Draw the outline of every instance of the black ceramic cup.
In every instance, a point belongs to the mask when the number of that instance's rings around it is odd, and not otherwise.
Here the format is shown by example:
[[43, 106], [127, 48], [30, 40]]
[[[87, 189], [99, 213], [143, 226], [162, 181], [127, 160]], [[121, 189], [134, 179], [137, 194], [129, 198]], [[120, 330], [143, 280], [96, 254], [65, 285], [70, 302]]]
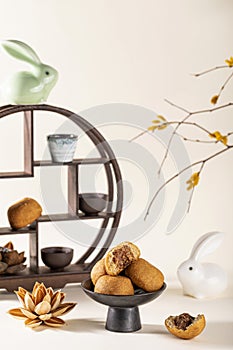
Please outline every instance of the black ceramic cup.
[[89, 215], [95, 215], [102, 211], [106, 208], [107, 205], [108, 195], [103, 193], [81, 193], [83, 194], [79, 194], [78, 198], [79, 202], [79, 208], [84, 214]]
[[73, 256], [73, 250], [72, 248], [64, 247], [47, 247], [41, 249], [41, 257], [44, 264], [52, 269], [62, 269], [70, 264], [72, 260]]

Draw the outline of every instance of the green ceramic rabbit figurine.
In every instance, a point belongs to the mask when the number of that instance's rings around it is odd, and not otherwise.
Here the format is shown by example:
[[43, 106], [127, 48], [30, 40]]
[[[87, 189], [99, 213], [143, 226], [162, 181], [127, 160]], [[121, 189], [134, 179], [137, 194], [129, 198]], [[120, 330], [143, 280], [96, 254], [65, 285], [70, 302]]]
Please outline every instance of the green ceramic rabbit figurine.
[[3, 97], [6, 102], [10, 104], [36, 104], [46, 101], [50, 92], [58, 80], [58, 72], [52, 67], [41, 62], [38, 56], [32, 48], [23, 42], [16, 40], [7, 40], [0, 43], [2, 47], [10, 56], [29, 64], [31, 68], [30, 71], [21, 71], [16, 73], [7, 80], [2, 91]]

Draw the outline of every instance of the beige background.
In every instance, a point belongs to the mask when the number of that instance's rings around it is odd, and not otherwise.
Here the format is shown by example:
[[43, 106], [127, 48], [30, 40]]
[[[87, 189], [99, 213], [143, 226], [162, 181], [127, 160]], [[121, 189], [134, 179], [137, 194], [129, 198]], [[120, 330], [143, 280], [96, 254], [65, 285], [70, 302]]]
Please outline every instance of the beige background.
[[[194, 78], [189, 74], [222, 64], [233, 53], [232, 34], [233, 0], [178, 0], [174, 1], [144, 0], [55, 1], [49, 0], [32, 1], [0, 0], [0, 31], [2, 40], [12, 38], [24, 41], [35, 49], [43, 61], [56, 67], [60, 73], [59, 81], [50, 96], [48, 103], [63, 106], [74, 111], [78, 112], [94, 106], [110, 103], [128, 103], [145, 107], [165, 115], [168, 119], [180, 117], [181, 113], [167, 104], [163, 98], [167, 98], [182, 106], [192, 110], [210, 108], [209, 98], [216, 93], [227, 76], [228, 70], [214, 72], [199, 79]], [[176, 268], [188, 256], [194, 242], [204, 233], [215, 230], [220, 230], [226, 233], [224, 243], [205, 260], [217, 262], [227, 270], [230, 283], [233, 276], [232, 260], [233, 232], [232, 200], [233, 196], [232, 175], [232, 151], [208, 163], [203, 173], [199, 186], [195, 192], [190, 213], [176, 230], [169, 236], [164, 234], [172, 209], [172, 201], [177, 192], [177, 183], [170, 185], [166, 194], [166, 204], [162, 215], [155, 228], [137, 242], [141, 249], [142, 255], [162, 269], [167, 280], [177, 282]], [[9, 206], [17, 200], [25, 196], [33, 196], [40, 201], [40, 186], [37, 178], [26, 180], [9, 180], [0, 182], [1, 201], [0, 212], [0, 226], [8, 225], [6, 211]], [[12, 167], [12, 160], [19, 166], [18, 154], [22, 146], [18, 136], [20, 122], [5, 118], [0, 124], [0, 149], [1, 165]], [[205, 115], [196, 120], [203, 122], [211, 131], [220, 130], [223, 134], [233, 130], [232, 109], [228, 108], [213, 115]], [[42, 230], [41, 245], [62, 244], [67, 245], [72, 244], [51, 225], [44, 225]], [[0, 78], [2, 82], [11, 71], [25, 68], [24, 64], [12, 59], [1, 51]], [[212, 152], [212, 148], [187, 143], [187, 148], [192, 159], [197, 160]], [[53, 121], [44, 117], [40, 132], [52, 132], [62, 123], [59, 118]], [[233, 83], [232, 80], [222, 96], [220, 103], [232, 101]], [[151, 147], [152, 154], [157, 152], [156, 145], [146, 138], [140, 143]], [[25, 249], [26, 238], [14, 238], [18, 248]], [[39, 154], [43, 152], [46, 145], [45, 141], [37, 145]], [[107, 131], [111, 138], [120, 131], [113, 128]], [[167, 175], [173, 169], [171, 160], [166, 167]], [[73, 244], [80, 255], [84, 247]], [[189, 137], [197, 137], [196, 133], [189, 131]], [[137, 208], [142, 204], [136, 201], [132, 204]], [[5, 242], [6, 237], [0, 237], [0, 245]], [[222, 145], [217, 145], [215, 149], [220, 149]]]

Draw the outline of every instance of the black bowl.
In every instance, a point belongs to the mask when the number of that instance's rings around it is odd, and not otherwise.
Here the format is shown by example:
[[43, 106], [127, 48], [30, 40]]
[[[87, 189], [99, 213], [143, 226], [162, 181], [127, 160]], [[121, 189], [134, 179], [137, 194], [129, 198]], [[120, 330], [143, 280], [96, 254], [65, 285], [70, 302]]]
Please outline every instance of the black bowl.
[[52, 269], [61, 269], [67, 266], [71, 263], [73, 256], [73, 250], [72, 248], [62, 247], [47, 247], [41, 249], [41, 257], [44, 264]]
[[108, 330], [118, 332], [133, 332], [139, 330], [141, 326], [139, 311], [138, 306], [145, 304], [157, 298], [166, 288], [166, 282], [158, 291], [152, 292], [146, 292], [141, 289], [135, 289], [135, 294], [131, 296], [125, 296], [107, 295], [94, 292], [94, 287], [90, 279], [86, 279], [88, 280], [83, 281], [81, 285], [85, 293], [91, 298], [97, 302], [109, 306], [107, 318], [105, 328]]
[[108, 195], [103, 193], [82, 193], [81, 195], [80, 193], [78, 197], [79, 201], [79, 209], [84, 213], [87, 215], [95, 215], [101, 212], [105, 209], [107, 205]]

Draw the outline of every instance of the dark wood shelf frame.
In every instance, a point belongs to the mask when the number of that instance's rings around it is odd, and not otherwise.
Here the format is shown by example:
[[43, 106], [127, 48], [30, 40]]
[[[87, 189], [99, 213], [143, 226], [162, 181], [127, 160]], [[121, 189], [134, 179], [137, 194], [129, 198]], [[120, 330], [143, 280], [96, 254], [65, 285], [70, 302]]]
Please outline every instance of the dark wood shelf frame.
[[71, 162], [63, 163], [59, 163], [53, 162], [50, 160], [42, 160], [34, 161], [33, 164], [35, 166], [41, 166], [39, 167], [46, 166], [70, 166], [83, 165], [102, 164], [109, 162], [109, 159], [105, 158], [85, 158], [81, 159], [81, 158], [79, 159], [73, 159], [73, 161]]
[[61, 221], [80, 220], [102, 219], [111, 218], [115, 216], [115, 214], [114, 212], [108, 213], [103, 212], [96, 215], [85, 215], [81, 213], [78, 215], [73, 215], [69, 213], [67, 214], [57, 214], [43, 215], [40, 217], [39, 217], [37, 221], [40, 223], [44, 222]]
[[[34, 176], [34, 167], [55, 166], [66, 166], [68, 169], [68, 213], [60, 214], [42, 215], [36, 222], [36, 228], [24, 228], [16, 231], [9, 228], [0, 228], [0, 235], [25, 234], [29, 234], [30, 267], [20, 273], [13, 275], [0, 275], [0, 288], [5, 288], [9, 291], [16, 289], [19, 285], [30, 289], [33, 285], [35, 281], [47, 282], [55, 288], [62, 287], [67, 283], [71, 283], [80, 282], [89, 275], [91, 269], [98, 260], [100, 260], [108, 249], [117, 231], [121, 217], [123, 201], [123, 189], [121, 173], [118, 163], [112, 150], [107, 142], [97, 129], [87, 121], [80, 116], [66, 109], [43, 104], [39, 105], [19, 105], [13, 106], [9, 105], [0, 107], [0, 119], [6, 116], [13, 115], [20, 112], [24, 112], [24, 171], [18, 172], [0, 172], [0, 178], [21, 178]], [[94, 144], [99, 154], [99, 157], [93, 158], [75, 159], [71, 162], [67, 163], [55, 163], [49, 160], [34, 160], [34, 147], [33, 142], [34, 138], [33, 131], [34, 133], [33, 123], [36, 111], [47, 111], [56, 113], [68, 118], [82, 129]], [[63, 271], [53, 271], [45, 267], [38, 266], [39, 244], [39, 228], [40, 224], [46, 222], [76, 220], [91, 220], [96, 219], [102, 220], [101, 226], [97, 234], [84, 254], [80, 257], [76, 263], [71, 265]], [[108, 201], [106, 212], [100, 213], [98, 215], [88, 216], [79, 212], [78, 195], [79, 166], [91, 165], [89, 164], [103, 164], [108, 186]], [[88, 258], [92, 255], [102, 239], [107, 228], [109, 228], [110, 223], [110, 230], [107, 237], [102, 244], [102, 247], [91, 261], [87, 262]], [[116, 205], [113, 211], [113, 206], [114, 192], [116, 195]]]
[[[29, 177], [33, 177], [34, 173], [33, 160], [33, 110], [29, 111], [25, 111], [24, 114], [23, 122], [24, 144], [24, 170], [19, 172], [15, 171], [9, 172], [0, 172], [0, 178], [14, 178]], [[0, 111], [1, 113], [1, 108]]]
[[62, 288], [68, 283], [78, 283], [89, 277], [89, 273], [87, 270], [87, 265], [83, 264], [72, 264], [62, 270], [52, 270], [45, 266], [40, 266], [36, 272], [31, 269], [27, 268], [16, 275], [11, 275], [1, 276], [0, 281], [0, 289], [6, 288], [10, 292], [17, 290], [19, 286], [24, 286], [25, 289], [32, 290], [35, 281], [42, 282], [46, 285], [51, 286], [54, 288]]

